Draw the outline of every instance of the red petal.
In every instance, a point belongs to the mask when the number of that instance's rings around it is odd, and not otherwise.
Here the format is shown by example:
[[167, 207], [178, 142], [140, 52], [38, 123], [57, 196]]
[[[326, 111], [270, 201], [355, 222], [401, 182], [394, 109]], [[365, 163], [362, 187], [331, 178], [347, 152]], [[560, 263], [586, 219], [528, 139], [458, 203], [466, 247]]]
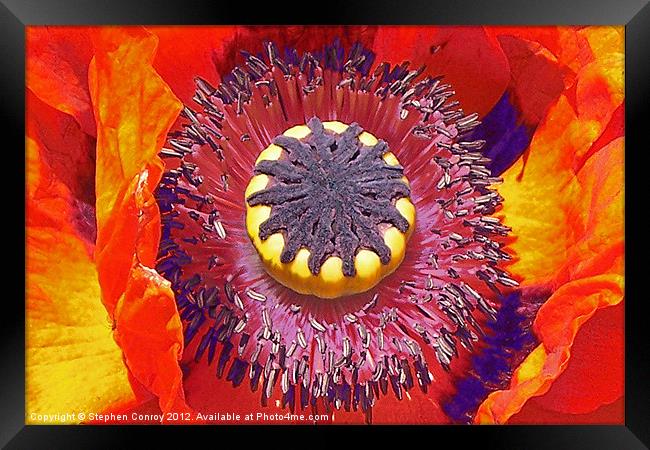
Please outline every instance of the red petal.
[[563, 78], [558, 64], [550, 59], [543, 51], [539, 44], [527, 42], [519, 38], [508, 36], [500, 36], [498, 39], [504, 52], [508, 59], [512, 80], [510, 88], [516, 105], [521, 112], [524, 122], [531, 125], [537, 125], [545, 115], [550, 105], [557, 99], [564, 89]]
[[31, 26], [26, 28], [26, 84], [41, 100], [53, 107], [74, 117], [80, 125], [82, 130], [89, 135], [95, 136], [95, 125], [88, 87], [88, 68], [92, 55], [93, 49], [88, 27], [57, 27]]
[[570, 71], [565, 74], [565, 86], [569, 86], [572, 83], [574, 74], [591, 59], [591, 51], [587, 40], [577, 32], [578, 28], [574, 27], [534, 26], [515, 27], [501, 26], [495, 27], [486, 27], [486, 31], [490, 34], [496, 36], [511, 36], [528, 41], [532, 43], [538, 43], [548, 51], [560, 65], [565, 67]]
[[547, 393], [537, 399], [537, 405], [546, 409], [563, 413], [582, 414], [594, 411], [602, 405], [612, 403], [624, 394], [624, 353], [620, 351], [624, 344], [624, 306], [622, 301], [619, 305], [597, 311], [593, 317], [583, 325], [576, 337], [572, 349], [572, 356], [565, 370], [558, 378]]
[[[94, 205], [95, 200], [94, 189], [95, 163], [95, 139], [83, 132], [76, 120], [72, 116], [52, 107], [38, 98], [31, 90], [27, 90], [26, 97], [27, 111], [33, 135], [38, 137], [42, 144], [42, 158], [50, 166], [52, 171], [70, 190], [74, 197], [89, 205]], [[93, 217], [91, 228], [95, 229]]]
[[624, 397], [620, 397], [611, 404], [604, 404], [594, 411], [589, 413], [581, 414], [561, 413], [546, 409], [542, 406], [540, 406], [538, 398], [533, 398], [528, 401], [522, 410], [511, 418], [508, 423], [516, 425], [536, 424], [546, 424], [550, 425], [555, 424], [571, 424], [575, 425], [580, 424], [592, 425], [603, 424], [611, 424], [620, 425], [624, 423]]
[[191, 27], [148, 27], [149, 31], [158, 37], [159, 43], [153, 66], [178, 97], [186, 104], [191, 104], [195, 88], [194, 79], [197, 75], [212, 83], [217, 83], [220, 79], [215, 67], [215, 61], [223, 59], [229, 45], [234, 40], [239, 28], [230, 26], [214, 27], [195, 26]]
[[510, 74], [507, 60], [496, 40], [487, 35], [481, 27], [423, 27], [387, 26], [378, 28], [373, 48], [377, 54], [377, 61], [388, 61], [394, 63], [410, 61], [414, 69], [422, 65], [426, 65], [428, 74], [436, 75], [444, 75], [444, 82], [448, 82], [456, 92], [455, 99], [459, 100], [462, 107], [467, 113], [478, 112], [482, 117], [494, 106], [503, 93], [510, 80]]
[[147, 29], [160, 38], [159, 48], [154, 61], [154, 67], [171, 87], [175, 94], [187, 105], [191, 104], [195, 89], [194, 78], [199, 76], [216, 86], [223, 76], [231, 71], [241, 60], [240, 51], [248, 51], [254, 54], [265, 53], [264, 41], [273, 41], [282, 52], [286, 48], [294, 48], [300, 52], [318, 50], [338, 37], [347, 51], [353, 42], [359, 41], [370, 47], [374, 34], [374, 27], [358, 26], [325, 26], [321, 27], [299, 26], [219, 26], [213, 27], [197, 26], [195, 27], [151, 27]]

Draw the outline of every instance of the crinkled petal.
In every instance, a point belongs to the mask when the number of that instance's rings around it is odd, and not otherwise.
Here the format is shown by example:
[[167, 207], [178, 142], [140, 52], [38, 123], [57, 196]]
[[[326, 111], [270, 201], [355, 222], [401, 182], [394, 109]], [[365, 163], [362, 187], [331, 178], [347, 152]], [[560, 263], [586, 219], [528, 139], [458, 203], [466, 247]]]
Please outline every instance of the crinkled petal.
[[[98, 125], [96, 190], [97, 194], [96, 212], [99, 230], [97, 257], [104, 296], [108, 309], [112, 311], [126, 284], [136, 243], [135, 231], [124, 225], [123, 220], [133, 220], [133, 217], [120, 217], [116, 214], [136, 192], [141, 172], [148, 167], [152, 172], [146, 179], [142, 194], [147, 190], [151, 191], [156, 184], [161, 166], [157, 153], [162, 146], [168, 129], [179, 112], [180, 104], [150, 65], [156, 48], [156, 38], [143, 30], [132, 28], [106, 28], [96, 35], [97, 52], [90, 69], [91, 89]], [[137, 241], [138, 246], [150, 249], [149, 255], [155, 254], [159, 236], [141, 236]], [[103, 264], [108, 264], [112, 269], [109, 274], [103, 270]], [[128, 234], [130, 229], [131, 235], [126, 239], [122, 239], [119, 232]], [[145, 263], [151, 265], [153, 261], [150, 255]], [[104, 251], [111, 244], [111, 252]]]
[[182, 326], [176, 309], [173, 305], [173, 294], [169, 283], [153, 270], [134, 262], [126, 292], [117, 305], [115, 314], [117, 325], [116, 340], [124, 352], [134, 376], [152, 391], [160, 396], [159, 404], [163, 411], [178, 411], [189, 410], [185, 406], [178, 360], [182, 352]]
[[72, 413], [127, 408], [137, 400], [129, 380], [129, 374], [122, 357], [122, 352], [113, 339], [110, 319], [102, 303], [96, 270], [91, 254], [92, 249], [78, 233], [72, 221], [76, 211], [72, 195], [43, 159], [43, 147], [37, 138], [29, 136], [27, 140], [27, 156], [26, 327], [26, 421], [32, 423], [31, 413]]
[[[517, 254], [517, 260], [509, 267], [512, 271], [522, 277], [524, 286], [550, 282], [556, 284], [567, 279], [567, 272], [557, 270], [564, 267], [568, 270], [570, 266], [566, 264], [572, 247], [576, 241], [583, 239], [588, 226], [594, 222], [587, 219], [594, 213], [589, 202], [579, 204], [586, 209], [576, 209], [577, 199], [587, 198], [591, 180], [581, 183], [576, 176], [576, 170], [609, 123], [622, 102], [622, 74], [623, 68], [622, 47], [616, 47], [612, 53], [607, 55], [607, 64], [601, 65], [598, 59], [584, 68], [578, 83], [585, 91], [591, 89], [590, 81], [598, 87], [611, 80], [607, 88], [600, 90], [612, 100], [608, 108], [604, 108], [600, 99], [578, 94], [579, 103], [583, 106], [577, 111], [572, 107], [568, 98], [564, 94], [549, 111], [545, 120], [533, 138], [527, 160], [520, 160], [504, 174], [504, 184], [499, 190], [507, 200], [502, 211], [506, 223], [514, 229], [517, 238], [510, 248]], [[622, 152], [611, 161], [611, 171], [622, 173]], [[608, 78], [603, 74], [599, 76], [593, 73], [593, 68], [599, 66], [608, 74], [619, 70], [621, 77]], [[614, 195], [622, 184], [614, 181]], [[613, 223], [615, 232], [621, 230], [620, 223]], [[603, 182], [608, 182], [612, 177], [602, 177]], [[615, 136], [622, 136], [621, 126]], [[581, 115], [580, 110], [590, 111]]]
[[[594, 59], [578, 72], [574, 108], [570, 99], [564, 94], [553, 107], [533, 139], [527, 164], [519, 163], [506, 173], [503, 193], [508, 200], [503, 209], [506, 223], [513, 227], [517, 238], [511, 246], [519, 257], [510, 269], [520, 277], [524, 286], [547, 285], [556, 290], [540, 309], [533, 327], [540, 344], [514, 372], [509, 389], [491, 393], [480, 407], [475, 420], [480, 423], [503, 423], [520, 410], [529, 398], [546, 393], [567, 368], [571, 354], [577, 350], [588, 351], [584, 346], [572, 348], [580, 327], [600, 309], [619, 304], [623, 300], [624, 244], [623, 211], [623, 129], [617, 113], [623, 99], [622, 70], [623, 66], [621, 33], [600, 27], [580, 31], [590, 43]], [[593, 401], [587, 403], [566, 399], [562, 412], [586, 413], [615, 400], [622, 389], [622, 377], [613, 377], [611, 384], [590, 387]], [[589, 368], [599, 353], [595, 350], [575, 358]], [[611, 328], [601, 327], [597, 333], [607, 339], [616, 340]], [[604, 133], [617, 138], [606, 144], [599, 140]], [[559, 385], [576, 386], [580, 381], [563, 380]], [[617, 121], [619, 130], [612, 130], [611, 121]], [[610, 351], [623, 352], [621, 346]], [[584, 372], [573, 369], [572, 374]], [[622, 320], [617, 325], [622, 328]]]
[[539, 346], [533, 350], [513, 374], [510, 389], [491, 393], [478, 409], [475, 421], [479, 423], [505, 423], [511, 416], [519, 411], [530, 397], [544, 394], [551, 388], [552, 384], [566, 368], [571, 354], [571, 346], [580, 327], [600, 308], [617, 304], [622, 301], [623, 291], [623, 277], [616, 275], [602, 275], [567, 283], [555, 292], [539, 312], [536, 321], [536, 327], [544, 333]]
[[95, 35], [96, 56], [91, 63], [89, 76], [91, 93], [97, 121], [97, 173], [96, 177], [98, 234], [96, 256], [104, 304], [115, 321], [117, 339], [123, 350], [128, 367], [139, 381], [158, 397], [163, 411], [186, 410], [178, 361], [182, 353], [182, 334], [180, 320], [169, 284], [152, 270], [160, 237], [160, 214], [151, 193], [160, 178], [162, 163], [156, 154], [162, 146], [167, 132], [180, 110], [181, 104], [151, 66], [158, 38], [139, 28], [104, 28]]

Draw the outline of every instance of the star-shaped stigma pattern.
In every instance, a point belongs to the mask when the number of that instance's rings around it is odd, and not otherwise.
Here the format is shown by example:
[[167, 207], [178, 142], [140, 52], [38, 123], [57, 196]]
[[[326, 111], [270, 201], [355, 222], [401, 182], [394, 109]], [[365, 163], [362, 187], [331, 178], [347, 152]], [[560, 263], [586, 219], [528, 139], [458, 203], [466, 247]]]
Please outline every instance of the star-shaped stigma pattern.
[[272, 207], [270, 217], [260, 225], [259, 236], [263, 241], [275, 233], [282, 232], [286, 238], [280, 261], [287, 263], [293, 261], [300, 249], [305, 248], [310, 251], [308, 266], [312, 274], [316, 275], [328, 257], [334, 255], [342, 259], [344, 276], [356, 275], [354, 260], [359, 249], [370, 249], [378, 255], [383, 265], [391, 260], [391, 251], [384, 241], [383, 232], [390, 224], [404, 234], [410, 225], [394, 205], [397, 199], [410, 196], [410, 189], [403, 179], [403, 168], [399, 165], [389, 165], [382, 156], [389, 151], [387, 144], [381, 140], [371, 147], [358, 140], [363, 129], [355, 122], [339, 134], [326, 130], [319, 118], [312, 118], [307, 124], [312, 133], [302, 139], [279, 135], [272, 142], [284, 150], [280, 160], [261, 160], [255, 167], [255, 174], [264, 174], [272, 178], [266, 188], [249, 196], [247, 200], [250, 206], [267, 205]]

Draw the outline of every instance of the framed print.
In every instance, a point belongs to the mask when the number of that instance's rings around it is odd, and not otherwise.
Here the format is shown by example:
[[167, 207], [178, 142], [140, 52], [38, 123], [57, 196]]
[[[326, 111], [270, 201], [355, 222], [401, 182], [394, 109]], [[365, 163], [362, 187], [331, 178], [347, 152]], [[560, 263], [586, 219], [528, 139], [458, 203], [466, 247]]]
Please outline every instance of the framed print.
[[644, 197], [638, 178], [643, 111], [647, 108], [649, 6], [643, 2], [597, 5], [527, 4], [488, 6], [377, 3], [326, 9], [317, 24], [307, 17], [252, 16], [198, 2], [84, 4], [7, 1], [4, 6], [5, 118], [16, 139], [18, 170], [6, 170], [24, 184], [24, 219], [13, 233], [24, 238], [24, 296], [6, 296], [15, 311], [4, 329], [8, 361], [3, 388], [9, 413], [2, 436], [9, 448], [83, 445], [84, 439], [99, 439], [108, 447], [122, 446], [116, 425], [156, 425], [128, 429], [137, 434], [189, 425], [200, 434], [214, 426], [269, 426], [362, 425], [381, 434], [382, 425], [418, 425], [417, 431], [497, 443], [499, 448], [644, 448], [648, 441], [647, 370], [640, 281], [633, 258], [642, 254], [635, 240], [643, 219], [626, 217]]

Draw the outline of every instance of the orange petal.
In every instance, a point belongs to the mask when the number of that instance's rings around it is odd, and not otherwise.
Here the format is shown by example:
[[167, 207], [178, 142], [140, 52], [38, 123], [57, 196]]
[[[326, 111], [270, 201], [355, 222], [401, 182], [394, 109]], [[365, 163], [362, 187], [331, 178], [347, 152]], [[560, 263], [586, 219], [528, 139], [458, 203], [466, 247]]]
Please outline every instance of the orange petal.
[[569, 280], [600, 273], [610, 273], [623, 274], [624, 254], [624, 138], [617, 138], [593, 154], [579, 171], [575, 179], [580, 188], [581, 194], [570, 215], [573, 231], [578, 237], [569, 250], [567, 263], [561, 272], [566, 272]]
[[116, 307], [115, 315], [117, 324], [116, 339], [127, 358], [127, 362], [135, 377], [143, 382], [153, 393], [159, 393], [159, 403], [163, 411], [177, 411], [188, 410], [185, 405], [182, 387], [182, 377], [178, 363], [182, 353], [182, 325], [174, 303], [174, 296], [169, 282], [154, 271], [136, 262], [132, 269], [126, 291]]
[[[97, 274], [89, 246], [78, 234], [71, 220], [75, 210], [70, 192], [42, 159], [43, 148], [38, 139], [27, 136], [27, 167], [26, 316], [26, 423], [43, 423], [35, 414], [73, 413], [130, 407], [136, 400], [122, 356], [122, 352], [112, 337], [111, 322], [102, 303]], [[79, 422], [77, 416], [65, 422]]]
[[[511, 246], [518, 258], [510, 269], [520, 278], [524, 287], [545, 284], [556, 290], [540, 309], [532, 327], [541, 343], [514, 372], [509, 389], [491, 393], [480, 407], [475, 420], [480, 423], [503, 423], [520, 410], [528, 399], [546, 393], [567, 367], [576, 335], [582, 325], [600, 309], [620, 303], [623, 299], [624, 243], [623, 210], [623, 138], [617, 138], [605, 145], [599, 138], [606, 130], [608, 136], [622, 136], [622, 121], [616, 133], [609, 124], [622, 103], [622, 43], [620, 33], [599, 27], [580, 31], [590, 43], [594, 59], [577, 73], [575, 110], [565, 95], [551, 109], [543, 125], [538, 129], [530, 148], [530, 156], [525, 168], [521, 162], [505, 174], [506, 181], [501, 192], [507, 200], [502, 208], [506, 223], [513, 227], [516, 240]], [[608, 402], [623, 388], [619, 386], [607, 386], [607, 392], [595, 392], [593, 397]], [[590, 353], [580, 355], [578, 359], [588, 360], [597, 356]], [[571, 405], [566, 408], [578, 411], [586, 405]], [[580, 381], [562, 381], [571, 385]], [[589, 409], [600, 405], [591, 403]], [[585, 346], [576, 348], [584, 352]]]
[[[90, 67], [90, 85], [98, 126], [96, 190], [97, 194], [96, 210], [98, 226], [98, 246], [97, 257], [104, 300], [110, 312], [125, 289], [136, 244], [136, 230], [124, 224], [124, 220], [135, 221], [134, 217], [121, 217], [116, 213], [121, 209], [125, 213], [124, 207], [135, 193], [141, 171], [148, 167], [150, 172], [143, 189], [151, 191], [158, 181], [162, 164], [157, 155], [165, 140], [166, 134], [179, 112], [181, 104], [151, 66], [157, 40], [154, 36], [139, 28], [103, 28], [96, 36], [97, 53]], [[145, 264], [152, 265], [154, 260], [149, 256], [157, 251], [158, 237], [145, 235], [138, 238], [137, 246], [148, 249], [148, 259]]]
[[95, 125], [88, 87], [88, 68], [92, 55], [92, 42], [89, 35], [89, 29], [85, 27], [67, 27], [27, 26], [26, 31], [26, 85], [44, 102], [53, 107], [74, 117], [86, 134], [95, 136]]
[[[566, 279], [566, 272], [558, 273], [558, 269], [566, 264], [570, 249], [578, 240], [582, 239], [586, 230], [590, 205], [582, 203], [583, 209], [575, 208], [579, 197], [588, 202], [591, 179], [581, 182], [576, 178], [576, 171], [593, 145], [606, 129], [616, 110], [621, 106], [623, 85], [622, 81], [623, 63], [621, 46], [615, 46], [610, 52], [584, 67], [578, 76], [576, 98], [580, 106], [576, 112], [564, 94], [549, 111], [545, 120], [538, 129], [529, 148], [527, 161], [518, 161], [504, 175], [504, 183], [499, 192], [506, 198], [502, 212], [506, 223], [512, 227], [517, 239], [511, 246], [518, 258], [510, 267], [512, 271], [522, 277], [524, 285], [561, 281], [562, 276]], [[612, 170], [622, 174], [622, 152], [611, 161]], [[585, 93], [599, 90], [611, 100], [606, 108], [601, 97], [593, 98]], [[615, 185], [619, 182], [609, 177], [601, 177]], [[617, 136], [623, 135], [620, 128]], [[604, 84], [608, 87], [600, 89]]]
[[571, 348], [574, 339], [581, 325], [593, 315], [598, 308], [614, 305], [622, 301], [623, 291], [623, 277], [619, 275], [602, 275], [568, 283], [556, 291], [543, 306], [536, 320], [536, 327], [544, 332], [540, 339], [542, 343], [534, 350], [529, 355], [514, 372], [509, 390], [492, 392], [478, 409], [475, 419], [476, 423], [505, 423], [511, 416], [519, 411], [530, 397], [541, 395], [547, 392], [556, 378], [564, 371], [571, 355]]
[[97, 124], [97, 141], [96, 208], [98, 227], [96, 258], [104, 303], [116, 322], [116, 337], [123, 350], [128, 367], [137, 379], [158, 398], [163, 411], [186, 409], [181, 383], [182, 377], [178, 361], [182, 352], [182, 334], [180, 320], [169, 285], [150, 268], [154, 263], [160, 236], [160, 215], [152, 192], [161, 177], [162, 163], [157, 155], [173, 122], [179, 113], [181, 104], [151, 66], [158, 39], [141, 28], [103, 28], [94, 36], [97, 52], [90, 66], [89, 80]]
[[567, 227], [569, 212], [577, 192], [577, 184], [570, 168], [579, 147], [586, 147], [597, 138], [596, 131], [579, 121], [565, 96], [561, 96], [557, 103], [551, 107], [545, 120], [540, 124], [528, 150], [528, 158], [525, 163], [521, 158], [503, 174], [504, 182], [498, 191], [506, 200], [501, 211], [505, 223], [511, 227], [516, 240], [509, 246], [516, 258], [509, 268], [512, 273], [519, 277], [523, 287], [552, 282], [557, 275], [557, 269], [565, 264], [569, 248], [576, 239], [571, 228]]

